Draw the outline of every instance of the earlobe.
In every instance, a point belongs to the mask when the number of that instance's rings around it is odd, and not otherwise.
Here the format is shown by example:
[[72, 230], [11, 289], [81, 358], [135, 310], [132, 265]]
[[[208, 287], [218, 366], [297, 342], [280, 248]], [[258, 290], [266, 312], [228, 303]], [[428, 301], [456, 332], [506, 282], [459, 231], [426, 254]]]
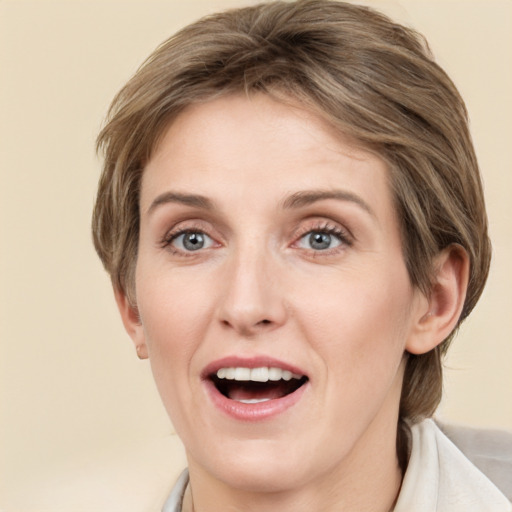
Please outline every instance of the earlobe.
[[447, 338], [456, 326], [464, 306], [469, 276], [469, 258], [466, 251], [458, 244], [453, 244], [439, 253], [435, 261], [435, 270], [431, 292], [428, 298], [423, 296], [424, 307], [419, 310], [411, 336], [406, 345], [406, 351], [415, 354], [422, 354], [431, 350]]
[[116, 301], [125, 329], [131, 338], [135, 346], [139, 359], [147, 359], [148, 357], [147, 345], [146, 345], [144, 332], [137, 308], [131, 304], [125, 292], [119, 289], [114, 289], [114, 293]]

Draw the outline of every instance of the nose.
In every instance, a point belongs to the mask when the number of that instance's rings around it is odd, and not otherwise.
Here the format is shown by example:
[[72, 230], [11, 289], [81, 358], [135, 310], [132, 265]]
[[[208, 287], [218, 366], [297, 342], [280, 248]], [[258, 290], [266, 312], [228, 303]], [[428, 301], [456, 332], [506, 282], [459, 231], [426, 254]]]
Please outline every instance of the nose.
[[287, 309], [284, 297], [284, 292], [279, 275], [282, 271], [277, 262], [273, 260], [272, 256], [262, 250], [257, 254], [253, 251], [248, 251], [234, 256], [226, 267], [226, 277], [218, 311], [219, 319], [223, 326], [232, 329], [241, 336], [249, 337], [278, 328], [286, 322]]

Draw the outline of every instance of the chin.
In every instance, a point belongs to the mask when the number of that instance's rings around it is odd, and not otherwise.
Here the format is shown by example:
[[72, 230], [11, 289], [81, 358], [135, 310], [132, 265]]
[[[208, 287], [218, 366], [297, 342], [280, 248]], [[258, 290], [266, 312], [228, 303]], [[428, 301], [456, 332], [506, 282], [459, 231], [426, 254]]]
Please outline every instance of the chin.
[[[315, 473], [329, 472], [329, 468], [318, 467], [311, 456], [316, 450], [303, 450], [292, 441], [293, 433], [289, 433], [287, 442], [280, 441], [258, 440], [244, 440], [239, 443], [230, 443], [226, 446], [210, 451], [207, 457], [202, 454], [195, 460], [201, 460], [203, 469], [228, 486], [245, 492], [264, 493], [284, 492], [304, 485], [313, 478]], [[326, 465], [325, 457], [321, 458], [322, 465]], [[193, 462], [189, 457], [189, 465]], [[308, 461], [307, 466], [303, 461]]]
[[302, 473], [301, 465], [294, 461], [285, 462], [283, 461], [276, 461], [276, 456], [262, 461], [260, 456], [255, 460], [241, 460], [234, 465], [218, 465], [215, 467], [219, 479], [229, 486], [246, 492], [263, 493], [273, 493], [286, 491], [301, 485], [306, 479], [306, 475]]

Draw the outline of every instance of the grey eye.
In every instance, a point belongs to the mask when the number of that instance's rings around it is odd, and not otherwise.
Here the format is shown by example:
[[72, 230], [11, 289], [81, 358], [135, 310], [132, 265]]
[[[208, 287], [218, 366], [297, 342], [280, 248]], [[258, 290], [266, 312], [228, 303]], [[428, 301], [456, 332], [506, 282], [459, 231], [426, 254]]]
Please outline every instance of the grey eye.
[[329, 248], [331, 244], [331, 235], [326, 233], [314, 232], [309, 235], [309, 243], [311, 247], [316, 250], [324, 250]]
[[342, 242], [339, 236], [323, 231], [312, 231], [307, 233], [300, 239], [299, 244], [300, 248], [311, 249], [316, 251], [320, 251], [330, 249], [339, 246]]
[[186, 232], [179, 235], [173, 240], [173, 245], [179, 249], [186, 251], [196, 251], [201, 249], [210, 247], [213, 242], [211, 238], [207, 235], [201, 232], [193, 231], [195, 232]]

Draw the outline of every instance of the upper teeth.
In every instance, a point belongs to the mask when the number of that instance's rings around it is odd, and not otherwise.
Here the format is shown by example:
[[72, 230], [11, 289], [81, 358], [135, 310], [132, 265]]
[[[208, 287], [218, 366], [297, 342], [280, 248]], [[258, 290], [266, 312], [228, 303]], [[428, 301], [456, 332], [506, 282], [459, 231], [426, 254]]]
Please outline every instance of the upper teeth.
[[225, 367], [218, 370], [216, 374], [219, 379], [224, 379], [240, 381], [251, 381], [262, 382], [283, 380], [288, 381], [292, 379], [301, 379], [303, 375], [295, 374], [290, 371], [275, 367], [259, 367], [255, 368], [235, 367]]

